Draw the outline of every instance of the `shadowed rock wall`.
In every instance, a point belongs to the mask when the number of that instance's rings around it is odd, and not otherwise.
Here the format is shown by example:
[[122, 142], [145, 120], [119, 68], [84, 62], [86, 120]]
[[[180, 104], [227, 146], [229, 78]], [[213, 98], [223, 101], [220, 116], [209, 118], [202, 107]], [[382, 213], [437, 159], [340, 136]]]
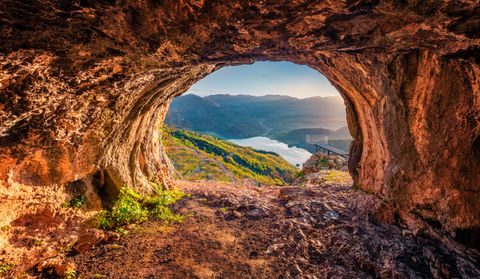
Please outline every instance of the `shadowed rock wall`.
[[153, 190], [149, 182], [169, 184], [169, 164], [162, 147], [158, 129], [173, 97], [182, 93], [193, 83], [220, 67], [254, 62], [258, 60], [285, 60], [307, 65], [322, 72], [345, 97], [350, 131], [355, 139], [352, 145], [349, 167], [356, 183], [362, 188], [385, 198], [395, 206], [404, 220], [414, 222], [413, 216], [428, 220], [448, 230], [467, 233], [480, 226], [480, 54], [480, 8], [477, 0], [425, 1], [421, 0], [397, 1], [364, 0], [324, 1], [292, 0], [284, 1], [122, 0], [84, 1], [4, 0], [0, 2], [0, 187], [7, 188], [13, 183], [31, 187], [49, 187], [80, 179], [94, 177], [96, 188], [128, 185], [144, 192]]

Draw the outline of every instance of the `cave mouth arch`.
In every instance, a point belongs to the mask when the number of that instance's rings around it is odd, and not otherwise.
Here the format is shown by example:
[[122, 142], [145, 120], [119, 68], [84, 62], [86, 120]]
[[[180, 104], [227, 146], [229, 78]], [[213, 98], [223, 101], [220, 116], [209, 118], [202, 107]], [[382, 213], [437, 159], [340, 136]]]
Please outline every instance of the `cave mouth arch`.
[[[346, 124], [349, 132], [352, 137], [352, 146], [354, 152], [350, 152], [348, 168], [355, 181], [358, 174], [356, 169], [362, 153], [362, 143], [363, 139], [354, 106], [348, 95], [339, 87], [325, 76], [321, 70], [305, 63], [300, 63], [298, 59], [276, 58], [266, 56], [259, 59], [250, 58], [231, 61], [226, 61], [212, 65], [197, 65], [192, 68], [196, 71], [197, 67], [207, 70], [200, 75], [194, 75], [190, 77], [187, 73], [182, 73], [181, 83], [174, 82], [163, 84], [161, 89], [168, 92], [167, 96], [153, 92], [149, 92], [160, 99], [161, 104], [153, 104], [147, 102], [158, 102], [157, 98], [149, 97], [146, 104], [144, 99], [137, 105], [144, 111], [150, 110], [148, 114], [134, 110], [135, 115], [128, 117], [128, 121], [137, 120], [137, 115], [141, 115], [142, 119], [140, 123], [125, 125], [127, 131], [121, 131], [122, 139], [111, 145], [115, 150], [111, 152], [107, 152], [108, 156], [116, 156], [115, 164], [119, 166], [118, 162], [123, 160], [116, 155], [128, 153], [130, 155], [122, 158], [128, 158], [128, 170], [123, 165], [121, 170], [107, 166], [105, 170], [105, 175], [118, 189], [126, 181], [141, 191], [149, 189], [148, 185], [149, 181], [165, 185], [171, 185], [173, 168], [161, 142], [160, 135], [154, 129], [164, 122], [168, 108], [173, 99], [186, 93], [191, 86], [214, 72], [228, 66], [250, 65], [256, 62], [287, 62], [307, 67], [322, 77], [327, 79], [331, 86], [344, 101], [346, 112]], [[120, 154], [117, 150], [124, 143], [124, 135], [130, 132], [131, 126], [137, 129], [132, 137], [133, 149]], [[153, 85], [149, 84], [144, 87], [154, 91], [159, 89], [156, 80]], [[150, 133], [139, 138], [138, 133]], [[148, 129], [143, 128], [139, 125], [148, 125]], [[158, 112], [152, 113], [151, 106]], [[148, 139], [152, 139], [151, 143], [145, 143]], [[104, 160], [102, 164], [108, 164]]]
[[[434, 101], [426, 98], [417, 103], [407, 101], [415, 94], [433, 94], [431, 90], [439, 90], [434, 84], [420, 91], [414, 86], [420, 73], [429, 75], [436, 80], [446, 77], [461, 90], [468, 90], [464, 85], [460, 85], [455, 77], [457, 73], [433, 73], [427, 61], [436, 61], [444, 59], [431, 51], [416, 51], [411, 53], [390, 55], [381, 58], [373, 54], [351, 55], [337, 54], [335, 59], [323, 55], [313, 63], [304, 58], [298, 59], [298, 54], [282, 57], [281, 60], [306, 65], [325, 75], [345, 100], [348, 126], [353, 139], [350, 152], [349, 169], [355, 184], [369, 192], [382, 196], [394, 205], [402, 219], [415, 223], [415, 218], [430, 220], [441, 219], [442, 228], [448, 230], [460, 227], [475, 227], [478, 221], [473, 215], [466, 219], [459, 216], [457, 210], [464, 211], [477, 212], [474, 196], [460, 194], [460, 199], [444, 204], [440, 202], [445, 196], [458, 194], [463, 191], [452, 186], [452, 179], [459, 181], [477, 193], [478, 177], [470, 163], [462, 162], [453, 169], [447, 169], [443, 162], [438, 158], [431, 162], [427, 154], [437, 154], [440, 145], [447, 146], [457, 141], [447, 135], [439, 144], [439, 140], [427, 126], [436, 111], [444, 109], [428, 102]], [[170, 103], [173, 97], [183, 94], [193, 83], [220, 67], [250, 63], [257, 61], [279, 61], [267, 55], [253, 58], [225, 58], [222, 62], [202, 64], [184, 68], [191, 76], [185, 72], [181, 73], [182, 86], [175, 83], [165, 91], [170, 92], [168, 97], [162, 96], [164, 103]], [[171, 166], [160, 142], [154, 147], [161, 150], [158, 160], [153, 172], [145, 171], [145, 167], [156, 163], [148, 163], [147, 156], [141, 152], [154, 153], [143, 145], [138, 162], [140, 172], [132, 171], [126, 173], [140, 174], [132, 184], [136, 185], [147, 177], [164, 179], [160, 182], [168, 186]], [[450, 154], [446, 155], [455, 164], [463, 151], [452, 149]], [[162, 123], [168, 106], [157, 107], [157, 113], [162, 116], [156, 123]], [[460, 168], [468, 173], [466, 179], [457, 177]], [[421, 137], [430, 137], [430, 142], [437, 142], [430, 146]], [[429, 107], [427, 113], [417, 110], [419, 106]], [[458, 100], [459, 103], [473, 101], [468, 97]], [[469, 127], [462, 126], [462, 133], [470, 133]], [[450, 63], [456, 64], [451, 60], [443, 60], [445, 67]], [[437, 123], [448, 123], [447, 119], [442, 119]], [[131, 153], [129, 158], [135, 161], [135, 157]], [[475, 162], [470, 157], [467, 162]], [[450, 175], [444, 176], [446, 170]], [[424, 188], [425, 192], [417, 191]], [[438, 131], [443, 129], [437, 126]]]
[[[309, 67], [284, 61], [262, 61], [251, 64], [221, 68], [195, 83], [188, 91], [173, 100], [166, 115], [164, 130], [162, 141], [174, 166], [176, 177], [188, 180], [220, 180], [238, 183], [246, 179], [257, 185], [281, 185], [293, 183], [296, 178], [295, 173], [302, 169], [302, 165], [317, 151], [314, 143], [328, 145], [327, 147], [337, 151], [334, 165], [324, 167], [339, 171], [345, 171], [348, 151], [352, 139], [346, 123], [346, 110], [343, 98], [324, 76]], [[277, 154], [286, 161], [277, 161], [265, 153], [264, 158], [260, 154], [266, 151]], [[219, 142], [217, 138], [240, 146], [227, 152], [230, 146]], [[349, 182], [349, 173], [337, 172], [345, 183]], [[242, 147], [249, 147], [262, 152], [252, 154]], [[260, 160], [259, 165], [249, 163], [251, 158]], [[247, 176], [242, 178], [238, 174], [238, 169]], [[207, 138], [202, 135], [211, 135], [215, 138]], [[196, 161], [195, 169], [190, 160]], [[183, 145], [184, 141], [194, 145]], [[259, 181], [253, 174], [259, 175]], [[195, 132], [190, 133], [183, 130]]]
[[263, 60], [282, 60], [307, 65], [324, 74], [347, 100], [349, 128], [354, 139], [349, 166], [357, 185], [390, 201], [404, 220], [415, 222], [410, 216], [438, 221], [447, 230], [480, 228], [480, 188], [479, 160], [475, 158], [479, 126], [479, 85], [477, 3], [473, 1], [349, 1], [312, 3], [308, 1], [164, 1], [126, 1], [119, 3], [112, 1], [29, 1], [29, 6], [13, 0], [2, 3], [1, 25], [2, 54], [0, 58], [1, 82], [1, 151], [0, 181], [6, 185], [46, 186], [66, 183], [91, 176], [99, 170], [106, 175], [94, 175], [115, 185], [128, 185], [144, 192], [152, 190], [148, 183], [151, 179], [168, 185], [169, 170], [156, 128], [163, 120], [169, 101], [202, 77], [223, 66], [245, 64]]

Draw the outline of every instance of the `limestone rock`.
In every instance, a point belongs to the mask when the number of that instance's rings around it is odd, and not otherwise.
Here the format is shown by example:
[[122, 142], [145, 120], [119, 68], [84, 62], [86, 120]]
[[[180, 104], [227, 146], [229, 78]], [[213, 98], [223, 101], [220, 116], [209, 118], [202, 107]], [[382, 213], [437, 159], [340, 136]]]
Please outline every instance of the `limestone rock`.
[[306, 175], [313, 173], [319, 172], [321, 170], [335, 169], [336, 170], [343, 170], [347, 165], [347, 160], [341, 157], [332, 155], [328, 155], [317, 152], [312, 155], [302, 166], [303, 173]]

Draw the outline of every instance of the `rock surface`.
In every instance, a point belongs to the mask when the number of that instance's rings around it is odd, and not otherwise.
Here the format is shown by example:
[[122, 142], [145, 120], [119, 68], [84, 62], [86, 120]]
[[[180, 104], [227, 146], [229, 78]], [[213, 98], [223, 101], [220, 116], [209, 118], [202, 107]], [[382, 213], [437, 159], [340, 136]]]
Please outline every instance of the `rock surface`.
[[[301, 187], [269, 187], [263, 188], [203, 182], [178, 181], [178, 187], [192, 195], [176, 205], [176, 211], [188, 216], [181, 224], [171, 226], [152, 221], [139, 225], [113, 245], [99, 245], [89, 252], [69, 258], [74, 262], [81, 277], [90, 278], [97, 274], [113, 278], [313, 278], [479, 278], [480, 254], [456, 246], [452, 247], [443, 244], [425, 232], [415, 234], [407, 229], [378, 222], [350, 207], [349, 200], [361, 204], [363, 199], [371, 199], [372, 195], [359, 191], [352, 192], [350, 187], [328, 184], [320, 186], [308, 185]], [[249, 217], [252, 211], [269, 213], [258, 215], [254, 218]]]
[[321, 170], [331, 170], [333, 169], [338, 170], [347, 171], [347, 159], [339, 156], [331, 155], [327, 155], [320, 152], [315, 152], [302, 166], [302, 170], [304, 174], [308, 174], [315, 173]]
[[305, 184], [318, 185], [333, 183], [340, 185], [351, 187], [354, 183], [351, 176], [347, 171], [347, 163], [346, 159], [338, 156], [331, 155], [327, 155], [317, 152], [312, 155], [302, 166], [302, 169], [293, 185], [301, 185]]
[[163, 149], [157, 128], [163, 120], [170, 101], [202, 77], [223, 66], [250, 63], [260, 60], [285, 60], [307, 65], [323, 73], [341, 93], [345, 100], [350, 131], [355, 139], [351, 147], [349, 167], [357, 186], [390, 200], [402, 218], [412, 223], [417, 222], [412, 216], [433, 222], [466, 243], [477, 245], [480, 226], [480, 58], [479, 4], [477, 0], [408, 0], [351, 0], [329, 1], [289, 0], [248, 1], [178, 0], [155, 1], [111, 0], [98, 1], [8, 0], [0, 2], [0, 177], [2, 196], [1, 227], [24, 213], [9, 211], [18, 201], [9, 189], [44, 187], [46, 192], [58, 193], [56, 186], [81, 179], [91, 181], [88, 185], [97, 188], [103, 197], [112, 197], [119, 185], [128, 185], [144, 192], [153, 191], [148, 181], [170, 184], [170, 165]]

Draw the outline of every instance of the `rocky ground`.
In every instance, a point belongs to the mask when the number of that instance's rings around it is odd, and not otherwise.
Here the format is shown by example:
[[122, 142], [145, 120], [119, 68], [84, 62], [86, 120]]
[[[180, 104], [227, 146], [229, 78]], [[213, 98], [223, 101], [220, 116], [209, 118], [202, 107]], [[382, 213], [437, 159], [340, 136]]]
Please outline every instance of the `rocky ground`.
[[[175, 186], [189, 195], [175, 204], [173, 210], [185, 216], [183, 223], [167, 224], [152, 220], [140, 224], [127, 226], [124, 231], [110, 232], [89, 228], [87, 223], [83, 223], [83, 229], [71, 218], [65, 216], [41, 211], [33, 219], [21, 218], [11, 224], [7, 238], [12, 249], [0, 249], [0, 277], [11, 278], [254, 278], [480, 278], [480, 253], [457, 244], [446, 235], [425, 224], [408, 229], [399, 222], [388, 202], [353, 187], [351, 177], [343, 170], [346, 162], [338, 158], [316, 154], [304, 164], [302, 173], [293, 186], [279, 186], [263, 187], [208, 181], [177, 181]], [[16, 253], [15, 266], [9, 267], [3, 264], [6, 258], [11, 258]], [[71, 224], [61, 222], [61, 218], [70, 220]], [[1, 272], [2, 265], [10, 270]]]
[[129, 234], [123, 237], [119, 241], [102, 244], [87, 252], [71, 257], [81, 278], [480, 278], [480, 254], [454, 245], [445, 245], [432, 238], [426, 230], [414, 231], [380, 222], [389, 214], [375, 216], [361, 210], [363, 203], [377, 203], [382, 207], [382, 202], [360, 191], [355, 191], [349, 186], [338, 184], [314, 186], [307, 183], [298, 186], [262, 188], [213, 183], [180, 181], [177, 186], [191, 195], [176, 205], [176, 210], [187, 216], [183, 223], [169, 226], [151, 221], [132, 228]]

